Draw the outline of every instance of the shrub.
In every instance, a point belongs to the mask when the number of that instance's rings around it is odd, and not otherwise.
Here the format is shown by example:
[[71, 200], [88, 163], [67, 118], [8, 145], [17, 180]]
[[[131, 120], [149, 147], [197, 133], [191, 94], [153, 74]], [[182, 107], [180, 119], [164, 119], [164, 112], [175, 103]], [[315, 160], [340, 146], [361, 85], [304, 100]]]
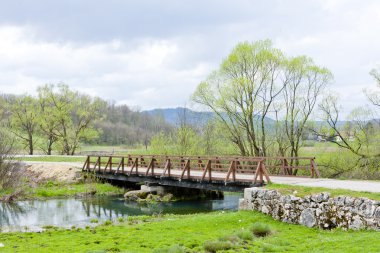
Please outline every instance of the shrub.
[[228, 250], [232, 248], [233, 248], [233, 244], [229, 241], [206, 241], [203, 246], [204, 250], [207, 252], [214, 253], [221, 250]]
[[103, 225], [107, 226], [112, 224], [112, 221], [111, 220], [106, 220], [103, 224]]
[[152, 252], [154, 253], [184, 253], [186, 252], [185, 248], [179, 245], [172, 245], [172, 246], [164, 248], [157, 249]]
[[252, 235], [251, 231], [247, 230], [240, 230], [242, 231], [238, 231], [236, 234], [237, 237], [244, 241], [249, 241], [253, 239], [253, 233]]
[[269, 226], [263, 223], [257, 222], [258, 223], [254, 223], [250, 228], [250, 230], [255, 236], [260, 237], [264, 237], [270, 234], [271, 232], [271, 230]]
[[233, 243], [231, 244], [236, 244], [240, 242], [240, 238], [236, 235], [226, 235], [221, 237], [220, 236], [219, 241], [227, 241]]
[[98, 219], [94, 218], [90, 220], [90, 223], [98, 223], [99, 222]]
[[25, 173], [20, 164], [17, 162], [12, 161], [14, 157], [13, 156], [13, 151], [14, 141], [12, 137], [0, 127], [0, 199], [4, 201], [10, 201], [14, 200], [17, 196], [22, 194], [22, 190], [25, 177]]

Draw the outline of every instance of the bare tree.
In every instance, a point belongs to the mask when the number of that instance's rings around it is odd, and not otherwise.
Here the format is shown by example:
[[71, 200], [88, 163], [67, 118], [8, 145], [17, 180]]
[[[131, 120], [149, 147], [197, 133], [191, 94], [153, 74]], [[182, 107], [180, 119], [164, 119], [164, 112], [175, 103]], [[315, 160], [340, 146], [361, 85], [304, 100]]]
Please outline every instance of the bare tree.
[[0, 196], [0, 199], [4, 201], [10, 201], [14, 199], [18, 195], [22, 192], [23, 174], [19, 163], [13, 161], [13, 154], [14, 140], [4, 129], [0, 128], [0, 192], [7, 192], [7, 195]]

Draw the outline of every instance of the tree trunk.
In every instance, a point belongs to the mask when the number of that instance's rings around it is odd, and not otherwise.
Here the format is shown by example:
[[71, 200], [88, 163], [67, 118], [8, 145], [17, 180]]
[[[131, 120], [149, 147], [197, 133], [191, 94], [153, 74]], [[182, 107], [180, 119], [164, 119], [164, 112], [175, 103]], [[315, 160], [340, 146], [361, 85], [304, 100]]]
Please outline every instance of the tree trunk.
[[31, 134], [29, 134], [28, 144], [29, 146], [29, 155], [33, 155], [34, 150], [33, 143], [33, 138]]

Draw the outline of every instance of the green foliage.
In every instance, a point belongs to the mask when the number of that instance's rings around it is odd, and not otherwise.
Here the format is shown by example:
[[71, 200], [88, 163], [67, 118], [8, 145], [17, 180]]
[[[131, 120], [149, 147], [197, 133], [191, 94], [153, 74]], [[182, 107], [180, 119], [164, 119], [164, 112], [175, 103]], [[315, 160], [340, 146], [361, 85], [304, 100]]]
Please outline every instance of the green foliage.
[[37, 149], [49, 155], [55, 153], [70, 155], [75, 154], [81, 143], [99, 143], [112, 144], [143, 145], [147, 148], [153, 134], [162, 131], [166, 133], [172, 128], [159, 116], [151, 116], [146, 113], [132, 110], [126, 105], [117, 106], [113, 103], [109, 103], [97, 97], [92, 97], [70, 89], [66, 84], [48, 84], [38, 88], [38, 97], [33, 97], [28, 95], [18, 96], [0, 96], [0, 107], [0, 123], [7, 122], [9, 131], [18, 137], [21, 149], [27, 148], [30, 155]]
[[[312, 113], [318, 97], [327, 83], [332, 79], [331, 73], [325, 68], [318, 67], [310, 58], [304, 56], [294, 57], [287, 57], [278, 49], [273, 47], [271, 41], [265, 40], [251, 43], [247, 42], [239, 43], [222, 63], [219, 69], [211, 73], [207, 79], [199, 84], [192, 97], [193, 101], [204, 106], [215, 113], [217, 119], [223, 126], [228, 138], [236, 147], [241, 155], [252, 156], [274, 156], [278, 154], [283, 155], [298, 156], [298, 152], [302, 144], [302, 136], [305, 132], [309, 117]], [[275, 131], [268, 126], [268, 112], [275, 112], [276, 122]], [[278, 115], [285, 115], [281, 120]]]

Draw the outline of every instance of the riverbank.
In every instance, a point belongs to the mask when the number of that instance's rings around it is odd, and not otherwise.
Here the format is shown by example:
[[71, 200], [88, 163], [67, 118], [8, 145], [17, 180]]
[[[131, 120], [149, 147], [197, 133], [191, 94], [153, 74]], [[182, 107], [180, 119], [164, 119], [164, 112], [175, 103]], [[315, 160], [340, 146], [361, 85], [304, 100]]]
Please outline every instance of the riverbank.
[[39, 199], [63, 197], [76, 197], [89, 196], [119, 195], [124, 193], [124, 189], [102, 182], [98, 180], [90, 174], [83, 174], [80, 167], [76, 164], [64, 163], [38, 163], [30, 162], [28, 163], [21, 163], [21, 174], [20, 185], [15, 189], [11, 189], [0, 191], [0, 201], [10, 201], [30, 199]]
[[[0, 233], [0, 244], [5, 246], [0, 248], [0, 252], [150, 252], [205, 252], [204, 244], [218, 246], [219, 241], [233, 241], [227, 244], [232, 248], [227, 252], [378, 252], [380, 248], [379, 232], [373, 231], [347, 231], [339, 230], [325, 231], [296, 225], [292, 225], [276, 221], [270, 217], [257, 212], [249, 211], [240, 211], [238, 212], [215, 212], [206, 214], [151, 216], [145, 216], [131, 217], [126, 220], [120, 219], [114, 223], [108, 222], [94, 228], [80, 229], [76, 228], [68, 229], [53, 229], [40, 233]], [[240, 239], [233, 235], [243, 234], [256, 222], [269, 226], [271, 233], [266, 237], [256, 237], [250, 238], [246, 235]]]

